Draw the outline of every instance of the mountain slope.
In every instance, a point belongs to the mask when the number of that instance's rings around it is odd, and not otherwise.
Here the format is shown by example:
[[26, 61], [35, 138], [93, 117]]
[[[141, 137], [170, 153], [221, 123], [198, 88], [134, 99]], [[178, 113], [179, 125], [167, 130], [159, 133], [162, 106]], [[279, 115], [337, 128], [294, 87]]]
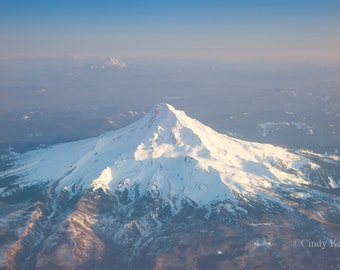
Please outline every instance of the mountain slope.
[[[233, 256], [239, 257], [248, 252], [251, 244], [264, 247], [269, 257], [272, 245], [278, 250], [282, 260], [287, 261], [291, 253], [279, 238], [289, 234], [292, 238], [309, 237], [319, 230], [325, 231], [321, 237], [337, 237], [340, 226], [339, 213], [340, 206], [338, 193], [339, 177], [332, 168], [323, 169], [322, 164], [276, 146], [242, 141], [218, 133], [167, 104], [158, 104], [145, 116], [130, 126], [86, 140], [58, 145], [16, 156], [13, 168], [0, 173], [1, 184], [0, 197], [3, 204], [3, 213], [0, 217], [0, 263], [11, 268], [65, 268], [69, 265], [86, 269], [95, 266], [105, 269], [114, 262], [117, 269], [173, 269], [178, 248], [186, 241], [187, 251], [191, 250], [194, 266], [200, 269], [214, 260], [223, 268], [224, 261], [211, 259], [188, 243], [195, 243], [214, 257], [225, 253], [229, 245], [242, 246]], [[201, 239], [202, 235], [209, 235], [207, 242]], [[241, 269], [236, 260], [234, 269]], [[304, 260], [302, 255], [294, 264]], [[333, 255], [334, 249], [329, 249], [329, 254]], [[227, 236], [220, 237], [223, 230]]]

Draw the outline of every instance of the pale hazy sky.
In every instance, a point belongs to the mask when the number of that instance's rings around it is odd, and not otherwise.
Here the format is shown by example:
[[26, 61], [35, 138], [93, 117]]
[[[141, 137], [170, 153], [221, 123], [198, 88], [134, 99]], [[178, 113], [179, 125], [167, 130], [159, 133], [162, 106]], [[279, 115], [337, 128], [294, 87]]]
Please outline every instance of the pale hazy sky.
[[67, 55], [78, 55], [84, 57], [102, 57], [110, 55], [126, 58], [157, 58], [229, 60], [340, 60], [340, 0], [208, 0], [174, 0], [170, 1], [158, 0], [145, 1], [141, 0], [92, 0], [29, 0], [0, 0], [0, 59], [24, 57], [61, 57]]

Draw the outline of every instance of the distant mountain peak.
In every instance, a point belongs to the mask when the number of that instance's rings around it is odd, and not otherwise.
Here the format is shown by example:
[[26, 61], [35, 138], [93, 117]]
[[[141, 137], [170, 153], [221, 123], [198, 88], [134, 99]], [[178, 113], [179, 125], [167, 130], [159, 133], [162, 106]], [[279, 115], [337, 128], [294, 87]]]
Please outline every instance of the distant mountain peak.
[[127, 67], [127, 64], [121, 60], [118, 59], [118, 58], [110, 56], [105, 59], [105, 62], [106, 66], [113, 66], [121, 68], [123, 68]]
[[110, 69], [114, 68], [115, 70], [116, 68], [121, 69], [127, 68], [128, 65], [126, 63], [119, 59], [111, 56], [104, 59], [100, 59], [100, 61], [98, 61], [98, 63], [93, 64], [89, 67], [93, 70]]

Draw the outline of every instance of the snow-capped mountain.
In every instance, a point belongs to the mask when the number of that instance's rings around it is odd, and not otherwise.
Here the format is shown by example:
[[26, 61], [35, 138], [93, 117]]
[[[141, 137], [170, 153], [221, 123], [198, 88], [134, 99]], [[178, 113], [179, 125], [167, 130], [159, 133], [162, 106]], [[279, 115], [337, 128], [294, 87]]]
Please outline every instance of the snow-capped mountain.
[[121, 60], [120, 60], [115, 57], [108, 57], [105, 61], [106, 66], [114, 66], [118, 67], [123, 68], [127, 67], [127, 64]]
[[[57, 145], [15, 156], [12, 168], [1, 173], [0, 198], [4, 204], [5, 214], [0, 215], [0, 224], [7, 235], [14, 230], [10, 225], [16, 223], [15, 234], [2, 241], [0, 252], [0, 264], [25, 269], [30, 267], [45, 269], [49, 265], [66, 269], [68, 264], [80, 268], [90, 268], [93, 263], [104, 270], [111, 262], [119, 269], [174, 269], [176, 263], [172, 259], [182, 240], [195, 241], [207, 249], [208, 254], [223, 255], [227, 250], [227, 242], [237, 242], [228, 238], [218, 244], [198, 240], [200, 234], [209, 234], [211, 239], [215, 239], [221, 230], [246, 233], [240, 240], [243, 247], [241, 253], [255, 247], [278, 248], [287, 253], [284, 244], [280, 245], [273, 233], [289, 232], [294, 235], [312, 219], [311, 230], [302, 233], [308, 236], [324, 225], [339, 229], [339, 197], [337, 193], [339, 185], [338, 160], [324, 167], [323, 163], [272, 145], [241, 141], [218, 133], [168, 104], [158, 104], [140, 120], [122, 129], [103, 134], [97, 138]], [[199, 269], [199, 261], [203, 255], [196, 250], [195, 267], [181, 269]], [[325, 231], [322, 237], [334, 237], [334, 231]], [[292, 222], [296, 227], [282, 226], [281, 222]], [[270, 227], [270, 235], [263, 231], [263, 227]], [[237, 264], [233, 268], [238, 270]]]
[[126, 68], [128, 65], [126, 63], [119, 59], [115, 57], [109, 56], [111, 57], [108, 57], [104, 60], [100, 61], [102, 62], [96, 65], [91, 65], [91, 69], [99, 69], [114, 68], [112, 67], [123, 69], [121, 68]]
[[[73, 143], [57, 145], [50, 148], [27, 153], [20, 160], [19, 166], [4, 174], [11, 175], [26, 175], [18, 180], [20, 187], [35, 185], [55, 185], [56, 192], [67, 191], [72, 195], [77, 194], [89, 189], [95, 190], [100, 188], [112, 192], [138, 186], [141, 193], [149, 192], [161, 195], [165, 199], [177, 205], [186, 197], [199, 205], [205, 205], [217, 200], [235, 200], [238, 194], [255, 196], [259, 194], [267, 199], [277, 201], [277, 196], [272, 194], [274, 188], [283, 184], [299, 185], [314, 184], [322, 186], [336, 186], [338, 180], [330, 177], [325, 181], [313, 181], [309, 176], [319, 169], [319, 165], [303, 157], [276, 146], [242, 141], [218, 133], [168, 104], [158, 104], [146, 116], [135, 123], [123, 129], [107, 133], [99, 137]], [[7, 196], [5, 191], [1, 196]]]

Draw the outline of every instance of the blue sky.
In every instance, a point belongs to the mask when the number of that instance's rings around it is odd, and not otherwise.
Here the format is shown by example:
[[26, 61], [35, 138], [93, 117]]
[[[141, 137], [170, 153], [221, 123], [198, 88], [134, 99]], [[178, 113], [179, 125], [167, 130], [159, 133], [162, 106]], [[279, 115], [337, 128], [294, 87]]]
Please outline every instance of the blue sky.
[[170, 59], [244, 60], [340, 60], [340, 0], [308, 0], [273, 0], [269, 1], [245, 0], [212, 0], [208, 1], [194, 0], [181, 1], [177, 0], [168, 1], [118, 0], [105, 1], [73, 0], [46, 1], [29, 0], [1, 0], [0, 5], [0, 58], [37, 57], [61, 57], [68, 54], [86, 57], [101, 57], [112, 55], [123, 58]]

